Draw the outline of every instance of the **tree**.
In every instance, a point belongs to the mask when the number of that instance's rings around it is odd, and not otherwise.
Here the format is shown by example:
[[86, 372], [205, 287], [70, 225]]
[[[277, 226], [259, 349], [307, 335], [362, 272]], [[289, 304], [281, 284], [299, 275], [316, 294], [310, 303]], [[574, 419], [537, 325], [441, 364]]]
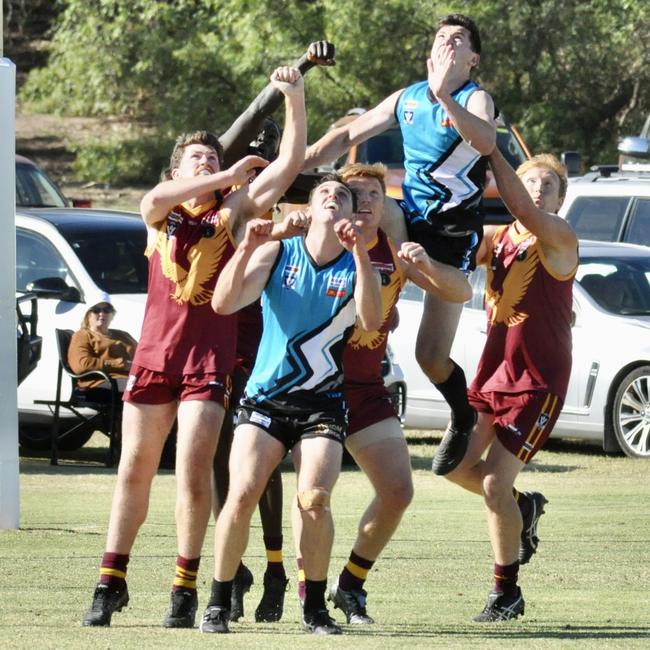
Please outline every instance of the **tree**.
[[532, 149], [558, 152], [565, 149], [581, 150], [589, 162], [613, 159], [618, 135], [637, 131], [650, 108], [650, 8], [634, 0], [470, 0], [454, 5], [426, 0], [387, 0], [375, 4], [359, 0], [289, 0], [269, 5], [249, 0], [133, 0], [128, 3], [111, 0], [66, 0], [54, 26], [49, 65], [31, 73], [20, 97], [36, 110], [77, 115], [109, 116], [127, 119], [153, 135], [144, 141], [151, 153], [140, 157], [137, 173], [169, 148], [174, 134], [196, 128], [225, 129], [266, 82], [273, 67], [293, 61], [312, 40], [327, 37], [337, 45], [337, 66], [310, 74], [306, 80], [311, 140], [321, 135], [332, 122], [354, 106], [370, 107], [397, 89], [423, 77], [437, 19], [454, 8], [475, 18], [481, 29], [485, 49], [477, 78], [492, 94], [501, 111], [519, 125]]

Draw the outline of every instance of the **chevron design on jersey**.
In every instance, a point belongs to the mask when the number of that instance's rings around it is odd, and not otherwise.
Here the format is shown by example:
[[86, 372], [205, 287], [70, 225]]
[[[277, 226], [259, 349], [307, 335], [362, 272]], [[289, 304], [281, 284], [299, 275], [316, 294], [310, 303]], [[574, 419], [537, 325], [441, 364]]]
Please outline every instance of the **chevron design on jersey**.
[[[328, 380], [337, 378], [341, 372], [340, 363], [336, 362], [331, 351], [333, 347], [343, 339], [344, 335], [343, 331], [354, 324], [356, 317], [356, 308], [353, 300], [349, 300], [346, 304], [334, 317], [327, 326], [305, 340], [290, 343], [288, 347], [288, 353], [292, 359], [300, 360], [299, 366], [303, 368], [303, 374], [297, 377], [289, 391], [289, 393], [299, 390], [307, 390], [319, 388]], [[310, 367], [306, 362], [307, 358], [313, 362]]]

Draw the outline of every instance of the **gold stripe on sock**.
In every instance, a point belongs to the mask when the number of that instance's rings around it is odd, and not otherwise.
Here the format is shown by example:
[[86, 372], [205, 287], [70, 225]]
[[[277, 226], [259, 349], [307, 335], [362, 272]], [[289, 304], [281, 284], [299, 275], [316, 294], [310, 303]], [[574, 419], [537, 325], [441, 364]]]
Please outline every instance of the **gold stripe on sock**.
[[364, 581], [366, 580], [369, 572], [369, 570], [359, 566], [351, 561], [348, 561], [345, 567], [349, 573], [358, 578]]
[[267, 548], [266, 553], [267, 561], [275, 563], [283, 563], [283, 554], [282, 550], [268, 550]]
[[301, 582], [305, 582], [305, 574], [304, 569], [299, 569], [298, 572], [298, 581]]
[[100, 575], [106, 575], [124, 579], [126, 576], [126, 572], [116, 569], [108, 567], [100, 567]]
[[190, 589], [196, 589], [197, 585], [196, 580], [185, 580], [177, 576], [174, 579], [173, 584], [174, 586], [183, 587]]

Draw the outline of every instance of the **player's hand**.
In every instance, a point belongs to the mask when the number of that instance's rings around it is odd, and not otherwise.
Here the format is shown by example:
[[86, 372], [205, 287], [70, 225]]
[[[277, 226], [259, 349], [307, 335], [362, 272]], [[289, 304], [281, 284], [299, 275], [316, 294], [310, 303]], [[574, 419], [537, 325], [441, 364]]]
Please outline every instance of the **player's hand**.
[[311, 62], [317, 65], [330, 66], [335, 66], [335, 45], [325, 40], [313, 42], [309, 45], [307, 52], [307, 59]]
[[362, 242], [361, 231], [350, 219], [341, 219], [334, 224], [334, 230], [342, 246], [349, 251], [353, 251], [354, 247]]
[[437, 98], [449, 94], [451, 90], [448, 86], [449, 78], [450, 74], [456, 63], [455, 49], [452, 43], [447, 43], [437, 48], [432, 54], [432, 58], [427, 59], [428, 81], [429, 87], [433, 95]]
[[414, 264], [419, 266], [425, 264], [429, 261], [429, 257], [425, 250], [421, 245], [414, 242], [404, 242], [398, 252], [398, 257], [407, 264]]
[[306, 211], [300, 210], [296, 210], [291, 212], [284, 218], [282, 223], [283, 227], [283, 231], [287, 233], [287, 237], [303, 234], [308, 230], [311, 222], [311, 215]]
[[302, 76], [300, 72], [297, 68], [285, 66], [280, 66], [272, 74], [270, 78], [272, 85], [279, 90], [286, 96], [295, 95], [302, 92], [304, 84]]
[[249, 183], [253, 180], [260, 169], [268, 166], [269, 162], [260, 156], [248, 155], [243, 158], [231, 166], [229, 170], [233, 176], [233, 185], [243, 186]]
[[246, 248], [250, 248], [254, 249], [271, 240], [271, 233], [274, 225], [272, 220], [259, 218], [250, 220], [247, 224], [246, 231], [242, 245]]

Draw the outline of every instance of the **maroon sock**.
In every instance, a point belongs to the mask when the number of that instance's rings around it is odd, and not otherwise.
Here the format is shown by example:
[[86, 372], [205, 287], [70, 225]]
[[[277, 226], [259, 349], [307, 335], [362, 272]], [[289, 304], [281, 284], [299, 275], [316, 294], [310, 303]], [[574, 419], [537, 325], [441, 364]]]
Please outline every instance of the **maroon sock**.
[[517, 580], [518, 576], [519, 562], [517, 561], [509, 565], [501, 565], [497, 563], [494, 564], [494, 591], [508, 595], [515, 595], [517, 590]]
[[101, 563], [100, 570], [100, 583], [108, 585], [115, 588], [123, 588], [127, 582], [125, 580], [127, 571], [127, 566], [130, 558], [130, 554], [119, 554], [111, 552], [104, 552]]
[[346, 565], [340, 575], [338, 584], [341, 589], [345, 591], [358, 590], [362, 589], [369, 571], [375, 562], [360, 557], [353, 550]]
[[197, 577], [201, 557], [190, 559], [185, 558], [177, 554], [176, 563], [175, 575], [172, 587], [173, 592], [182, 590], [187, 591], [196, 591]]

